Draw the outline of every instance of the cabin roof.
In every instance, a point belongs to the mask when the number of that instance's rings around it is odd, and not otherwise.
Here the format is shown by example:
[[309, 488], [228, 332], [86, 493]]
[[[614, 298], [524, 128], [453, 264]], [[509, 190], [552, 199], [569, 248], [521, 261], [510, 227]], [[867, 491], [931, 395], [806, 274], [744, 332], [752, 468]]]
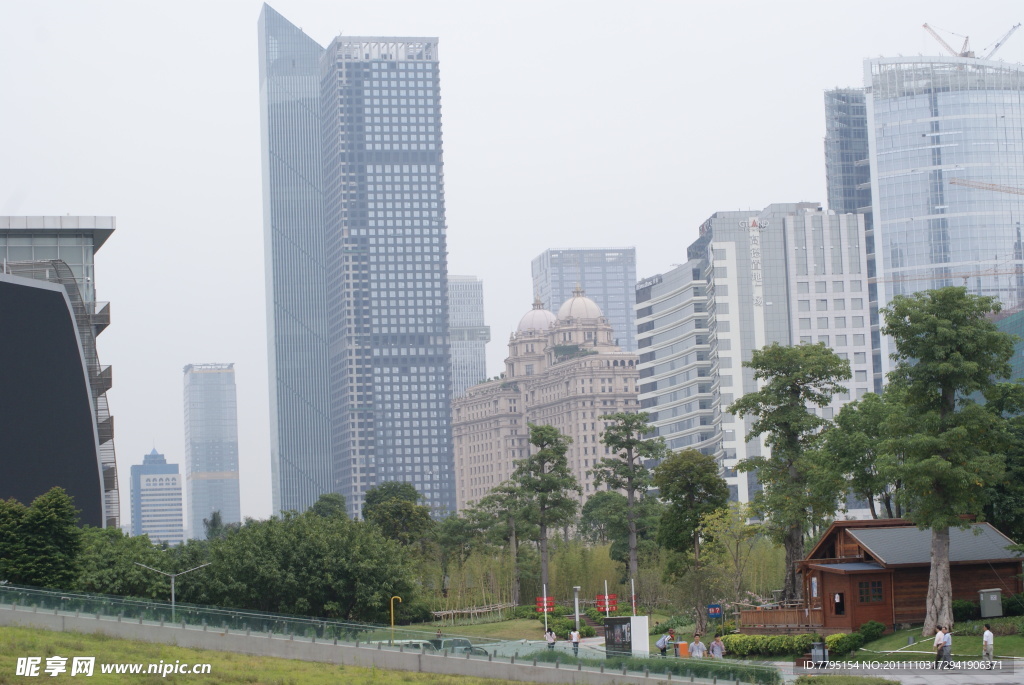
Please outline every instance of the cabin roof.
[[[899, 526], [901, 527], [849, 528], [848, 533], [885, 566], [930, 564], [932, 532], [927, 529], [922, 530], [914, 526]], [[962, 562], [1006, 560], [1020, 558], [1006, 548], [1014, 542], [987, 523], [976, 523], [967, 529], [949, 528], [949, 554], [951, 563]]]
[[845, 573], [854, 572], [879, 571], [884, 571], [885, 567], [875, 562], [842, 562], [840, 563], [809, 563], [810, 567], [832, 572], [841, 572]]

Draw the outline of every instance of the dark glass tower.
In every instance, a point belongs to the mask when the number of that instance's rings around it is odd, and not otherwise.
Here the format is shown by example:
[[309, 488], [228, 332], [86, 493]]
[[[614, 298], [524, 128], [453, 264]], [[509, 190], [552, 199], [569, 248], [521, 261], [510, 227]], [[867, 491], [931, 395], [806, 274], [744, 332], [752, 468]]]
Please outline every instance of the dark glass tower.
[[[325, 317], [326, 358], [309, 361], [308, 373], [329, 383], [329, 431], [316, 435], [330, 444], [331, 481], [320, 492], [337, 491], [346, 497], [352, 515], [360, 514], [365, 491], [383, 481], [410, 481], [436, 511], [454, 510], [450, 421], [451, 365], [448, 331], [448, 302], [437, 39], [338, 37], [319, 55], [318, 105], [300, 118], [296, 131], [281, 117], [270, 129], [281, 129], [277, 140], [294, 158], [322, 160], [318, 175], [302, 175], [302, 189], [283, 210], [288, 216], [303, 215], [296, 223], [321, 232], [322, 251], [310, 241], [311, 254], [324, 257], [293, 272], [292, 277], [325, 282], [322, 300], [298, 303]], [[285, 72], [315, 50], [296, 29], [265, 5], [261, 22], [267, 74], [274, 74], [279, 64]], [[297, 56], [275, 52], [271, 29], [292, 38]], [[265, 192], [273, 204], [278, 188], [265, 163]], [[277, 406], [278, 434], [288, 430], [287, 407]], [[307, 70], [297, 77], [306, 107]], [[290, 364], [289, 353], [278, 349], [277, 364]], [[265, 98], [264, 120], [272, 120], [269, 101]], [[276, 139], [264, 133], [265, 148]], [[311, 121], [318, 110], [319, 127]]]

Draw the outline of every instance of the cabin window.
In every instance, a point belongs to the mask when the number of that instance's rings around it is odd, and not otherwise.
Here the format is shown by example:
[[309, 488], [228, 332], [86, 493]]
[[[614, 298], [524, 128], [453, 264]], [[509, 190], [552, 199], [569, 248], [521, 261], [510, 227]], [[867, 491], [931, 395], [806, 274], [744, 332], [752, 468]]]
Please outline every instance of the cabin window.
[[859, 603], [871, 603], [883, 601], [882, 581], [867, 581], [858, 583]]

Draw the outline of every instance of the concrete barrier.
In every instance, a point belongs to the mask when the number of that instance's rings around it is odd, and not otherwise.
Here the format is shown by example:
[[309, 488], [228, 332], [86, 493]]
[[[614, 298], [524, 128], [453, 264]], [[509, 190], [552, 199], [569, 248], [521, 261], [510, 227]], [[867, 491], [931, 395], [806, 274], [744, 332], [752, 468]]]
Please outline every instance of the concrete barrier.
[[[652, 685], [671, 682], [663, 675], [627, 675], [579, 670], [575, 667], [558, 669], [551, 664], [534, 666], [528, 663], [509, 663], [480, 659], [378, 649], [374, 647], [309, 641], [288, 636], [263, 633], [248, 635], [241, 631], [229, 631], [219, 628], [122, 621], [119, 617], [107, 617], [96, 615], [79, 616], [69, 612], [39, 611], [26, 607], [0, 604], [0, 625], [38, 628], [62, 632], [99, 633], [113, 637], [192, 648], [381, 669], [491, 678], [538, 683], [612, 685]], [[711, 683], [711, 680], [695, 679], [696, 683]], [[689, 682], [676, 676], [675, 682]]]

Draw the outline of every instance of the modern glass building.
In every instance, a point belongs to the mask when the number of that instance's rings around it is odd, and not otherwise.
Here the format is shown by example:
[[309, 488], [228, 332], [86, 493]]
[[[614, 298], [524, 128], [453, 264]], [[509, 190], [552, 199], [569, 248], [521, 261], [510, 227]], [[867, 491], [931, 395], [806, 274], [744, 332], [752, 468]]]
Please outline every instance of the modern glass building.
[[205, 539], [204, 519], [209, 519], [213, 512], [219, 511], [224, 524], [241, 522], [239, 483], [239, 457], [237, 423], [237, 399], [233, 364], [190, 364], [184, 367], [184, 408], [186, 475], [189, 515], [189, 538]]
[[633, 306], [636, 281], [636, 248], [577, 248], [547, 249], [532, 261], [533, 293], [548, 307], [552, 307], [571, 298], [576, 288], [582, 288], [600, 307], [615, 331], [617, 343], [624, 351], [636, 351], [635, 315]]
[[451, 341], [453, 398], [462, 396], [468, 387], [486, 380], [486, 346], [490, 339], [490, 329], [484, 323], [483, 282], [474, 276], [459, 276], [449, 275], [448, 280], [450, 337]]
[[7, 362], [0, 374], [0, 463], [4, 477], [0, 479], [0, 498], [14, 497], [26, 504], [58, 484], [74, 496], [84, 524], [119, 527], [120, 507], [113, 425], [106, 394], [112, 386], [112, 369], [100, 363], [95, 339], [110, 324], [110, 303], [97, 301], [94, 255], [115, 230], [115, 217], [71, 216], [0, 217], [0, 279], [3, 283], [0, 347]]
[[[1021, 224], [1024, 213], [1024, 66], [967, 57], [905, 57], [866, 60], [865, 82], [877, 269], [880, 287], [879, 306], [884, 306], [896, 295], [949, 286], [966, 286], [973, 294], [997, 296], [1005, 308], [1018, 309], [1024, 302], [1024, 251], [1021, 240]], [[882, 340], [882, 360], [888, 360], [888, 341]]]
[[259, 19], [259, 51], [264, 232], [270, 398], [270, 416], [273, 511], [306, 510], [321, 494], [334, 490], [330, 437], [330, 390], [327, 370], [328, 348], [327, 319], [327, 271], [324, 241], [321, 193], [320, 118], [320, 60], [323, 48], [265, 4]]
[[131, 465], [131, 532], [132, 536], [147, 535], [154, 544], [165, 542], [172, 545], [184, 543], [182, 484], [177, 464], [168, 464], [163, 454], [158, 453], [155, 448], [144, 457], [143, 465]]
[[[303, 398], [279, 391], [274, 409], [278, 437], [311, 430], [316, 446], [329, 446], [330, 460], [326, 465], [308, 449], [294, 453], [317, 468], [308, 475], [316, 496], [333, 490], [345, 496], [352, 516], [360, 515], [364, 492], [382, 481], [410, 481], [438, 513], [455, 510], [450, 422], [451, 357], [448, 333], [448, 296], [437, 38], [338, 37], [324, 50], [265, 4], [260, 20], [261, 88], [263, 92], [265, 225], [270, 234], [300, 232], [308, 258], [296, 256], [274, 279], [267, 293], [274, 309], [283, 298], [308, 312], [310, 324], [298, 337], [309, 342], [307, 353], [292, 349], [284, 332], [273, 333], [277, 382], [284, 370], [305, 367], [301, 375], [328, 385], [307, 386], [318, 404], [311, 410], [292, 406]], [[308, 299], [279, 295], [314, 280]], [[284, 452], [277, 459], [274, 477], [283, 489]], [[278, 263], [277, 244], [268, 240], [268, 264]], [[283, 168], [283, 159], [296, 159], [308, 172]], [[312, 411], [317, 421], [297, 426], [295, 417]], [[325, 409], [329, 431], [325, 432], [320, 409]], [[282, 247], [284, 256], [293, 253], [291, 245]], [[297, 509], [312, 504], [307, 497]]]

